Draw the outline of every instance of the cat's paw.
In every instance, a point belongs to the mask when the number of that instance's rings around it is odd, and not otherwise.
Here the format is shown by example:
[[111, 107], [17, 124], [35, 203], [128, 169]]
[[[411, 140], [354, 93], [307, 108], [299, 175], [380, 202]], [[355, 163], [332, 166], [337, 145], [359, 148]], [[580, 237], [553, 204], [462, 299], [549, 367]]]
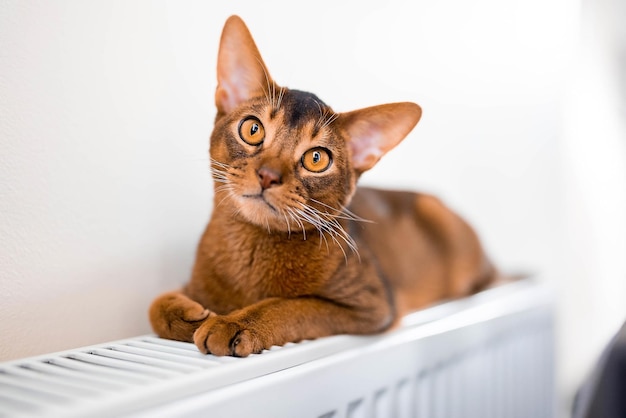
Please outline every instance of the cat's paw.
[[193, 333], [204, 320], [213, 314], [198, 303], [192, 300], [183, 294], [178, 292], [169, 292], [160, 296], [152, 303], [149, 313], [151, 324], [156, 334], [163, 338], [189, 342], [193, 342]]
[[260, 353], [266, 346], [259, 334], [248, 328], [238, 321], [232, 319], [227, 316], [214, 316], [205, 321], [195, 332], [193, 336], [194, 342], [200, 351], [205, 354], [211, 354], [219, 356], [229, 355], [239, 357], [245, 357], [254, 353]]

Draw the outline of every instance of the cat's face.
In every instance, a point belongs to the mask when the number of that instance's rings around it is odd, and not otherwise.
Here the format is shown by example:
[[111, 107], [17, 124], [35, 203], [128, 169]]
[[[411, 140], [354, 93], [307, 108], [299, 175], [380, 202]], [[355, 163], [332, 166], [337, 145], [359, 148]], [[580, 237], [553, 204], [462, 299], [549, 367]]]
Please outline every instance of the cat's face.
[[399, 143], [413, 128], [421, 116], [421, 109], [413, 103], [397, 103], [377, 106], [345, 113], [336, 113], [313, 94], [280, 87], [271, 78], [249, 32], [242, 20], [233, 15], [226, 23], [222, 35], [218, 59], [218, 86], [216, 92], [217, 115], [210, 145], [211, 167], [215, 181], [216, 205], [232, 210], [232, 214], [271, 231], [304, 231], [316, 228], [322, 232], [328, 232], [339, 219], [348, 216], [345, 210], [354, 191], [360, 174], [372, 167], [389, 150]]
[[217, 120], [210, 147], [213, 174], [216, 181], [216, 193], [221, 195], [233, 206], [233, 210], [252, 223], [274, 230], [287, 231], [309, 229], [341, 214], [354, 191], [357, 174], [350, 163], [350, 153], [345, 136], [334, 122], [338, 115], [313, 94], [283, 88], [276, 91], [274, 95], [256, 97], [241, 104], [235, 109]]

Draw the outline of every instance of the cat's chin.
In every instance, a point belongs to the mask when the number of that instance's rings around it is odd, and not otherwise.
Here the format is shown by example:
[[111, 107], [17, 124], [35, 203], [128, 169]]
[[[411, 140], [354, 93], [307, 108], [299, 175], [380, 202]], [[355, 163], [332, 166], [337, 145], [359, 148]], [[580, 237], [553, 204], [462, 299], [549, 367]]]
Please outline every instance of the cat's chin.
[[243, 218], [249, 223], [263, 228], [273, 232], [282, 232], [289, 233], [296, 227], [294, 222], [288, 223], [288, 218], [284, 211], [279, 208], [275, 203], [268, 200], [261, 195], [243, 195], [238, 201], [239, 210], [238, 211], [239, 216]]

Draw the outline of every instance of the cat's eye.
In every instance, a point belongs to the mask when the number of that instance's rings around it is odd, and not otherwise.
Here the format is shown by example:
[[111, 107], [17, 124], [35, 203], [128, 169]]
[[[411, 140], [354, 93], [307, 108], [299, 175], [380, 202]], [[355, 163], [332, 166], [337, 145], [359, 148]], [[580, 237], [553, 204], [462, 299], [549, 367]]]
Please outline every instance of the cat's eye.
[[301, 162], [304, 168], [312, 172], [317, 173], [322, 172], [328, 169], [332, 163], [332, 159], [329, 151], [324, 148], [319, 147], [308, 150], [302, 157]]
[[242, 140], [248, 144], [253, 146], [260, 145], [264, 141], [265, 137], [265, 131], [263, 126], [257, 118], [253, 117], [249, 117], [242, 120], [239, 125], [239, 135]]

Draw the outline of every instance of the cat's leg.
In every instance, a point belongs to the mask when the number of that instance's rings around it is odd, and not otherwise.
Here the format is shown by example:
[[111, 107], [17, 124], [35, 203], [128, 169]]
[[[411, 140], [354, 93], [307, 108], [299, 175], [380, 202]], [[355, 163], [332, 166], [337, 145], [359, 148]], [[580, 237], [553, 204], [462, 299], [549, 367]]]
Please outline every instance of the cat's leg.
[[193, 334], [203, 321], [212, 314], [200, 304], [194, 301], [181, 292], [175, 291], [163, 294], [155, 299], [151, 305], [149, 311], [149, 316], [152, 327], [155, 332], [159, 337], [188, 342], [193, 342]]
[[382, 300], [379, 304], [366, 307], [349, 307], [324, 299], [313, 297], [302, 297], [289, 299], [275, 298], [267, 299], [255, 304], [227, 315], [215, 315], [204, 321], [194, 334], [194, 341], [201, 352], [222, 356], [227, 355], [242, 357], [267, 349], [274, 345], [282, 345], [288, 342], [297, 342], [303, 340], [344, 333], [351, 334], [370, 334], [382, 332], [391, 326], [394, 316], [391, 307]]

